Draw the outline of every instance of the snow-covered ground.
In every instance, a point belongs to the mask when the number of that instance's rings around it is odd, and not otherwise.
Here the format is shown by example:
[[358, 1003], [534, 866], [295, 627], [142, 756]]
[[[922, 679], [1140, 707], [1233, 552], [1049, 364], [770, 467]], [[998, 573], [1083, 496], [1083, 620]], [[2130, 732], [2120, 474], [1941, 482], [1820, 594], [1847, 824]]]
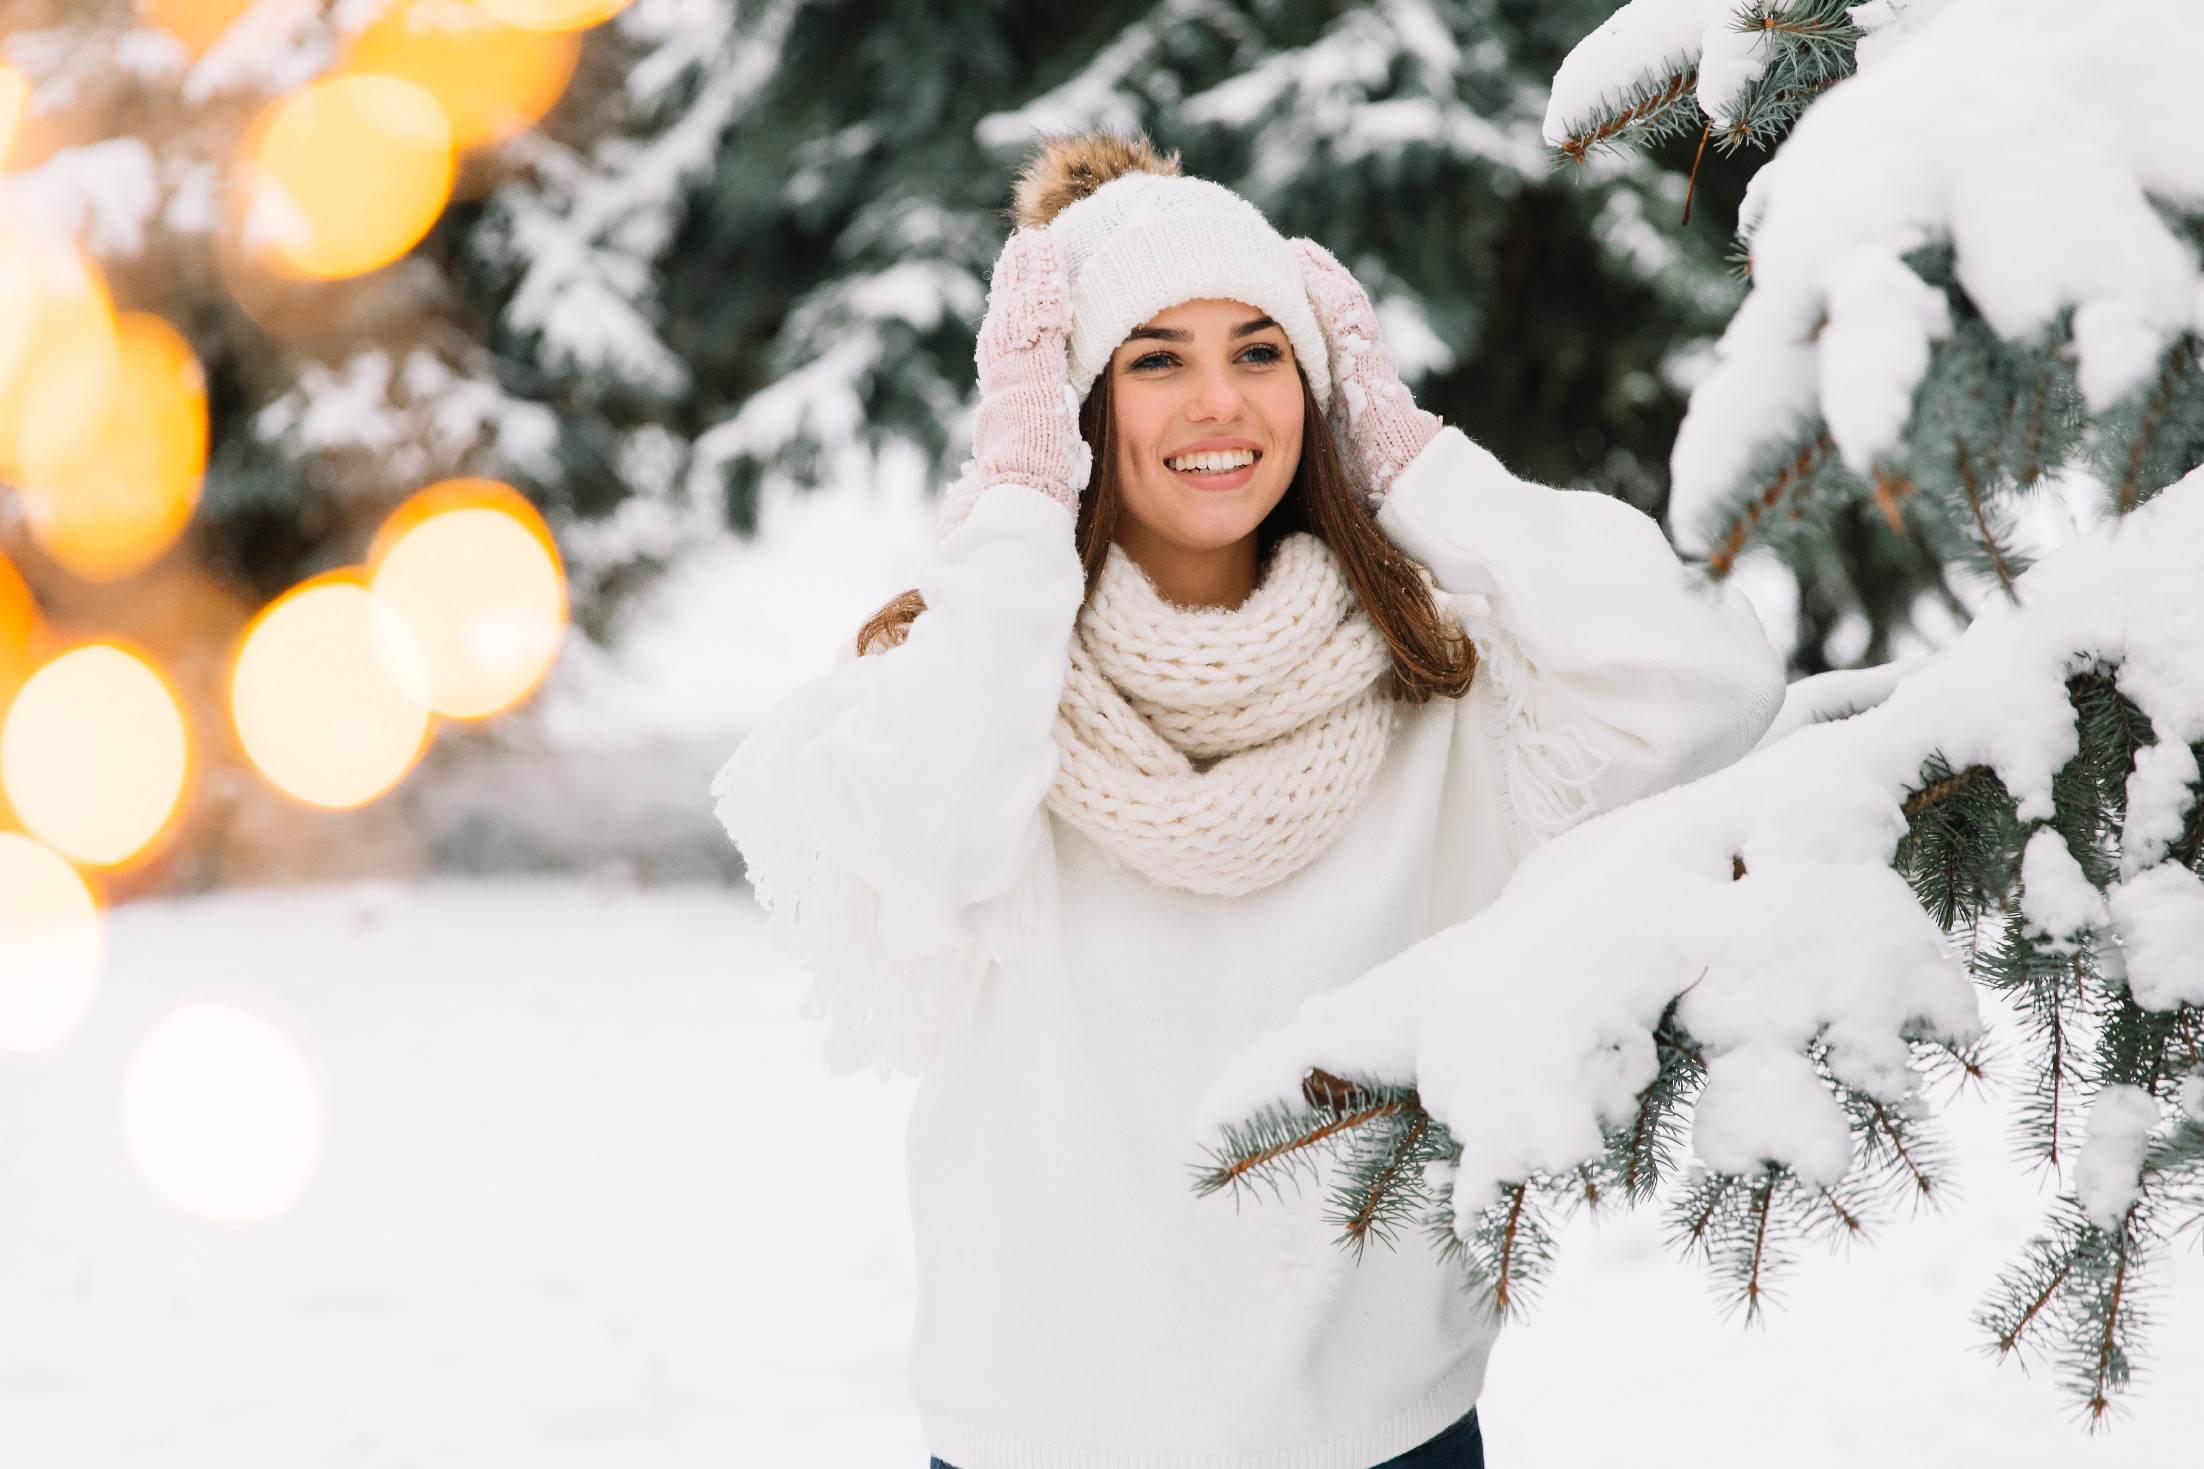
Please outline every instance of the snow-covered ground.
[[[909, 1087], [821, 1071], [816, 1028], [796, 1016], [801, 978], [765, 944], [761, 921], [740, 889], [453, 882], [244, 894], [129, 906], [113, 914], [111, 972], [86, 1025], [54, 1053], [0, 1063], [0, 1463], [55, 1469], [499, 1469], [918, 1467], [924, 1450], [901, 1380], [913, 1282], [903, 1217], [900, 1140]], [[1892, 1230], [1880, 1246], [1805, 1265], [1765, 1329], [1725, 1321], [1696, 1273], [1671, 1263], [1654, 1219], [1574, 1226], [1553, 1288], [1498, 1350], [1483, 1411], [1495, 1469], [1609, 1466], [2106, 1465], [2184, 1461], [2204, 1423], [2204, 1262], [2190, 1241], [2162, 1307], [2151, 1378], [2112, 1433], [2086, 1437], [2049, 1377], [1982, 1361], [1967, 1312], [2030, 1225], [2036, 1189], [2010, 1166], [1987, 1108], [1955, 1109], [1968, 1198], [1947, 1215]], [[314, 1060], [329, 1120], [318, 1176], [294, 1210], [260, 1226], [211, 1226], [170, 1209], [138, 1181], [117, 1115], [129, 1055], [159, 1016], [195, 998], [242, 1006], [277, 1022]]]

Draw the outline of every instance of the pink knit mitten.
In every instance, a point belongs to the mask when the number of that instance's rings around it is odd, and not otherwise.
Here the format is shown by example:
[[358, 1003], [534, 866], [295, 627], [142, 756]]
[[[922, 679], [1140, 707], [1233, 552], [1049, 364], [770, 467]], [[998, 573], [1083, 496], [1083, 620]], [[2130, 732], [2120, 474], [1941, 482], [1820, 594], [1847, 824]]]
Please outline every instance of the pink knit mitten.
[[1330, 370], [1334, 387], [1333, 418], [1346, 428], [1345, 454], [1372, 508], [1380, 504], [1397, 476], [1430, 442], [1443, 425], [1440, 417], [1419, 408], [1397, 374], [1393, 353], [1383, 345], [1370, 298], [1353, 276], [1323, 247], [1305, 238], [1291, 241], [1301, 263], [1304, 288], [1331, 354]]
[[1014, 482], [1045, 493], [1076, 513], [1079, 495], [1088, 483], [1092, 454], [1079, 433], [1079, 400], [1068, 380], [1068, 341], [1071, 324], [1068, 280], [1051, 237], [1041, 229], [1021, 229], [1012, 236], [996, 263], [977, 347], [979, 402], [974, 425], [974, 449], [980, 492], [999, 483]]

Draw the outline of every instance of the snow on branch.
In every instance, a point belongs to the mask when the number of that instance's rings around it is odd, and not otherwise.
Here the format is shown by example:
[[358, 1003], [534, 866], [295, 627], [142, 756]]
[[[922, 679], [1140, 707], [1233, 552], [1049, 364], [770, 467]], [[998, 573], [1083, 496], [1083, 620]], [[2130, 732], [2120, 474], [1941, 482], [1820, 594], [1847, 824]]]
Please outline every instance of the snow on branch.
[[688, 381], [688, 367], [660, 335], [655, 317], [657, 260], [678, 227], [693, 187], [711, 171], [727, 129], [775, 72], [786, 31], [802, 0], [786, 0], [738, 23], [736, 8], [722, 0], [646, 0], [623, 13], [618, 24], [641, 49], [628, 76], [628, 92], [639, 114], [677, 108], [673, 122], [645, 137], [608, 136], [583, 151], [530, 135], [512, 145], [530, 172], [495, 195], [486, 251], [518, 275], [504, 314], [510, 329], [536, 340], [540, 364], [553, 373], [601, 374], [663, 393], [678, 393]]
[[1940, 1067], [1981, 1072], [1971, 974], [2065, 1038], [2035, 1080], [2050, 1096], [2053, 1161], [2064, 1116], [2087, 1114], [2087, 1140], [2067, 1200], [1983, 1316], [2005, 1350], [2053, 1338], [2075, 1389], [2101, 1414], [2138, 1348], [2132, 1293], [2183, 1198], [2204, 1197], [2204, 1133], [2179, 1108], [2204, 1093], [2204, 815], [2195, 766], [2204, 741], [2204, 469], [2128, 516], [2107, 522], [2018, 578], [2014, 605], [1991, 609], [1944, 656], [1916, 665], [1867, 711], [1798, 729], [1720, 773], [1598, 817], [1534, 850], [1490, 908], [1304, 1007], [1294, 1022], [1236, 1055], [1201, 1103], [1196, 1130], [1215, 1161], [1208, 1187], [1258, 1180], [1323, 1145], [1349, 1144], [1333, 1185], [1343, 1219], [1380, 1210], [1366, 1196], [1392, 1148], [1422, 1160], [1391, 1182], [1461, 1245], [1473, 1281], [1503, 1315], [1534, 1285], [1548, 1212], [1609, 1198], [1646, 1199], [1676, 1180], [1687, 1149], [1700, 1167], [1667, 1192], [1679, 1235], [1726, 1280], [1748, 1315], [1759, 1308], [1790, 1236], [1861, 1231], [1881, 1200], [1941, 1198], [1944, 1181], [1923, 1081]]
[[1577, 164], [1601, 148], [1648, 144], [1701, 125], [1726, 149], [1768, 144], [1820, 94], [1853, 70], [1854, 48], [1863, 34], [1855, 15], [1876, 6], [1846, 6], [1842, 0], [1631, 0], [1571, 50], [1555, 78], [1542, 129], [1545, 143]]
[[1168, 73], [1173, 44], [1188, 31], [1206, 28], [1240, 44], [1254, 39], [1247, 19], [1221, 0], [1161, 0], [1152, 11], [1126, 27], [1068, 80], [1015, 109], [986, 116], [977, 125], [976, 137], [984, 147], [1002, 150], [1023, 149], [1035, 139], [1095, 130], [1129, 134], [1142, 130], [1148, 108], [1177, 91], [1168, 85], [1159, 91], [1153, 83]]
[[[1306, 46], [1271, 50], [1243, 13], [1216, 0], [1165, 0], [1126, 28], [1073, 78], [1015, 110], [988, 116], [978, 126], [981, 144], [999, 150], [1022, 146], [1034, 138], [1094, 128], [1125, 133], [1155, 126], [1159, 117], [1174, 124], [1227, 127], [1250, 138], [1256, 154], [1240, 188], [1263, 201], [1306, 176], [1316, 156], [1347, 165], [1420, 147], [1490, 163], [1524, 180], [1538, 179], [1546, 166], [1536, 132], [1536, 98], [1504, 85], [1505, 52], [1464, 44], [1462, 20], [1423, 0], [1395, 0], [1349, 9]], [[1199, 38], [1236, 53], [1230, 76], [1188, 94], [1177, 65]], [[1495, 95], [1479, 99], [1466, 93], [1481, 85]]]
[[374, 469], [359, 471], [345, 481], [357, 493], [382, 493], [466, 469], [549, 476], [554, 472], [559, 423], [551, 408], [507, 393], [478, 350], [470, 370], [457, 369], [429, 347], [415, 346], [397, 358], [377, 347], [356, 352], [337, 367], [306, 363], [293, 386], [259, 410], [252, 422], [256, 436], [297, 460], [328, 452], [349, 452]]
[[1707, 553], [1717, 573], [1810, 490], [1857, 499], [1872, 492], [1882, 517], [1903, 533], [1915, 490], [1942, 497], [1984, 575], [2008, 587], [2018, 569], [1996, 501], [2000, 488], [2025, 487], [2080, 454], [2128, 508], [2193, 465], [2160, 454], [2204, 399], [2193, 346], [2204, 312], [2197, 248], [2168, 219], [2204, 206], [2204, 151], [2180, 142], [2204, 61], [2204, 12], [2182, 0], [1957, 0], [1888, 45], [1811, 108], [1751, 184], [1743, 213], [1753, 288], [1719, 344], [1717, 368], [1697, 387], [1674, 449], [1671, 518], [1681, 544]]

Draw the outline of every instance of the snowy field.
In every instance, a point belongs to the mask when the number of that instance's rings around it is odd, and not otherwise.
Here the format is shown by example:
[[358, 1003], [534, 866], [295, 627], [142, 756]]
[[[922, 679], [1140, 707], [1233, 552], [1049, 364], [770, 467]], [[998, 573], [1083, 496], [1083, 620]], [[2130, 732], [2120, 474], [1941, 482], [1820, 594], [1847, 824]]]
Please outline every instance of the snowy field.
[[[796, 1017], [800, 978], [765, 945], [760, 919], [740, 890], [453, 883], [231, 895], [118, 910], [109, 978], [86, 1025], [56, 1052], [0, 1064], [0, 1463], [55, 1469], [502, 1469], [766, 1466], [874, 1469], [922, 1463], [921, 1437], [901, 1385], [912, 1276], [903, 1220], [900, 1137], [908, 1087], [822, 1073], [815, 1027]], [[2083, 1466], [2185, 1461], [2204, 1419], [2204, 1260], [2190, 1249], [2162, 1306], [2155, 1371], [2112, 1434], [2085, 1437], [2047, 1376], [1994, 1367], [1978, 1356], [1967, 1312], [2027, 1228], [2035, 1198], [1979, 1109], [1959, 1111], [1968, 1203], [1839, 1263], [1817, 1259], [1799, 1272], [1771, 1324], [1748, 1332], [1721, 1318], [1696, 1274], [1669, 1263], [1652, 1220], [1578, 1225], [1534, 1319], [1501, 1341], [1483, 1411], [1495, 1469], [1736, 1464]], [[259, 1227], [213, 1227], [166, 1207], [137, 1179], [118, 1125], [117, 1095], [131, 1050], [160, 1016], [191, 998], [238, 1004], [274, 1020], [313, 1058], [330, 1121], [318, 1175], [293, 1211]]]

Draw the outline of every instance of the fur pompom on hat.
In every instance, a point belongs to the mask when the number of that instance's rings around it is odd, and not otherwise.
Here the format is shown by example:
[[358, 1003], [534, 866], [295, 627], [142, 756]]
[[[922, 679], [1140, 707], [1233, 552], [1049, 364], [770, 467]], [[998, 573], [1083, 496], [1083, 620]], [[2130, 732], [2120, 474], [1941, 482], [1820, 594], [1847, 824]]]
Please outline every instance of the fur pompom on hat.
[[1044, 141], [1022, 171], [1015, 194], [1015, 219], [1020, 228], [1047, 229], [1060, 254], [1070, 286], [1069, 381], [1083, 402], [1117, 347], [1133, 330], [1169, 307], [1197, 299], [1235, 299], [1263, 311], [1282, 327], [1320, 405], [1330, 406], [1331, 380], [1326, 345], [1304, 288], [1299, 262], [1285, 240], [1253, 205], [1219, 184], [1179, 175], [1177, 155], [1160, 156], [1146, 140], [1097, 133]]

